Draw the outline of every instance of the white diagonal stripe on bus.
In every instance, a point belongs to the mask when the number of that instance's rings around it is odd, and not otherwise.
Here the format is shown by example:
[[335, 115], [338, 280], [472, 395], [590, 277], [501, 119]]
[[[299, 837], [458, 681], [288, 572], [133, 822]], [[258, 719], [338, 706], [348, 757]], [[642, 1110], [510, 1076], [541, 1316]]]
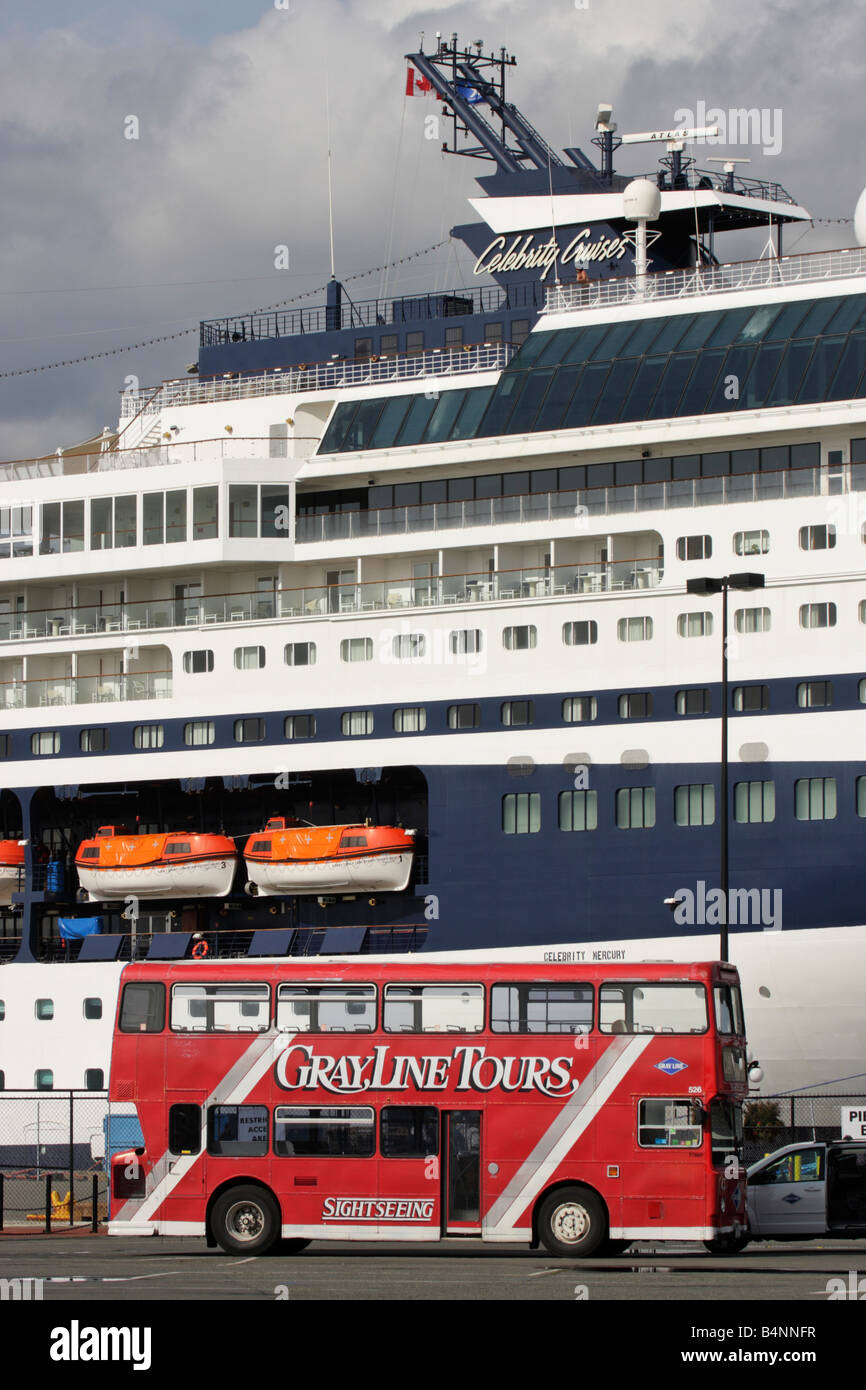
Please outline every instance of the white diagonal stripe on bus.
[[493, 1204], [484, 1223], [485, 1229], [510, 1227], [551, 1176], [567, 1151], [588, 1126], [652, 1039], [651, 1035], [639, 1035], [626, 1038], [615, 1037], [535, 1146], [514, 1177]]
[[202, 1122], [200, 1148], [198, 1154], [173, 1157], [167, 1149], [151, 1170], [150, 1178], [154, 1184], [149, 1194], [141, 1199], [131, 1199], [120, 1208], [115, 1220], [150, 1220], [153, 1213], [202, 1156], [206, 1148], [208, 1107], [214, 1104], [234, 1104], [244, 1100], [280, 1054], [293, 1040], [294, 1034], [282, 1033], [274, 1037], [267, 1035], [257, 1037], [233, 1065], [206, 1099], [202, 1107]]

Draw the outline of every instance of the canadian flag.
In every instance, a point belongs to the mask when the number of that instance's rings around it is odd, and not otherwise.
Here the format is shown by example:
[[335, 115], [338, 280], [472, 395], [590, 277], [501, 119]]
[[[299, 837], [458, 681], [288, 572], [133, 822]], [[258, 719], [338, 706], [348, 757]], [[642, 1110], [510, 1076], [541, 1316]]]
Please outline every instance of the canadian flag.
[[436, 94], [431, 82], [417, 71], [410, 65], [407, 69], [406, 90], [406, 96]]

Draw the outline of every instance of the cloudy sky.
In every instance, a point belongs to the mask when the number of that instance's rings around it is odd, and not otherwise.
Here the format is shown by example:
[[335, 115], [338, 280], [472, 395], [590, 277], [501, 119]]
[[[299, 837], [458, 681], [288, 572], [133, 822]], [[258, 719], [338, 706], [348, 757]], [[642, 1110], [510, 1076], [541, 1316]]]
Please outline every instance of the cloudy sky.
[[[30, 7], [4, 0], [0, 4], [0, 164], [3, 194], [0, 228], [0, 458], [52, 452], [116, 423], [118, 394], [130, 374], [146, 385], [180, 373], [196, 357], [198, 320], [284, 301], [324, 284], [330, 273], [327, 200], [328, 107], [330, 112], [337, 275], [346, 278], [436, 243], [466, 217], [465, 199], [488, 167], [441, 155], [422, 128], [433, 102], [404, 98], [406, 52], [435, 45], [436, 30], [517, 53], [509, 94], [554, 147], [589, 143], [598, 101], [612, 101], [621, 131], [670, 125], [677, 109], [765, 107], [776, 155], [752, 148], [705, 150], [751, 156], [743, 172], [777, 179], [820, 220], [795, 246], [804, 251], [852, 244], [851, 212], [866, 179], [861, 6], [817, 0], [508, 0], [424, 4], [407, 0], [75, 0], [43, 0]], [[449, 245], [424, 258], [350, 282], [353, 298], [468, 282], [472, 261], [465, 249]], [[656, 156], [644, 150], [622, 152], [617, 165], [624, 173], [651, 168]], [[118, 355], [20, 376], [2, 375], [119, 348]], [[187, 335], [148, 348], [131, 345], [191, 329]], [[275, 247], [289, 247], [289, 268], [274, 269]]]

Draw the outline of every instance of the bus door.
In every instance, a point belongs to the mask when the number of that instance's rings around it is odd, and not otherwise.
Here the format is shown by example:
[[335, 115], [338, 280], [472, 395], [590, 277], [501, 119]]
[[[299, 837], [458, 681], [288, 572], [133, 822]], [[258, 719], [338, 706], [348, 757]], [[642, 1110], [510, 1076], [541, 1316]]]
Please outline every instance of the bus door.
[[437, 1106], [396, 1104], [383, 1106], [380, 1112], [379, 1210], [379, 1233], [386, 1236], [389, 1226], [411, 1227], [417, 1229], [419, 1238], [439, 1238], [441, 1227], [442, 1126]]
[[481, 1232], [481, 1111], [449, 1111], [442, 1114], [442, 1203], [443, 1209], [442, 1234]]
[[204, 1126], [206, 1120], [204, 1104], [206, 1097], [204, 1092], [197, 1092], [186, 1088], [182, 1090], [170, 1088], [165, 1092], [168, 1111], [168, 1138], [167, 1169], [170, 1174], [182, 1173], [182, 1180], [177, 1187], [185, 1193], [201, 1193], [204, 1189], [206, 1161], [202, 1153], [206, 1142]]

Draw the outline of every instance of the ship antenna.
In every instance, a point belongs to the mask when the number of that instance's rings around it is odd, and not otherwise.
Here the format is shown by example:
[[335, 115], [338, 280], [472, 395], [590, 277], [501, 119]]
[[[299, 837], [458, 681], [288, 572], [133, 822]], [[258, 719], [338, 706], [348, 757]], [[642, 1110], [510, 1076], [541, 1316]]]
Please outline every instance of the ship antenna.
[[329, 84], [326, 80], [326, 101], [327, 151], [328, 190], [329, 208], [330, 263], [331, 280], [335, 280], [334, 232], [332, 186], [332, 165], [331, 132], [329, 91]]
[[[552, 167], [550, 150], [548, 153], [548, 169], [551, 212], [551, 220], [552, 240], [556, 250], [556, 234], [555, 211], [552, 177]], [[558, 263], [558, 251], [554, 258], [554, 281], [556, 288], [560, 288], [559, 266]]]

